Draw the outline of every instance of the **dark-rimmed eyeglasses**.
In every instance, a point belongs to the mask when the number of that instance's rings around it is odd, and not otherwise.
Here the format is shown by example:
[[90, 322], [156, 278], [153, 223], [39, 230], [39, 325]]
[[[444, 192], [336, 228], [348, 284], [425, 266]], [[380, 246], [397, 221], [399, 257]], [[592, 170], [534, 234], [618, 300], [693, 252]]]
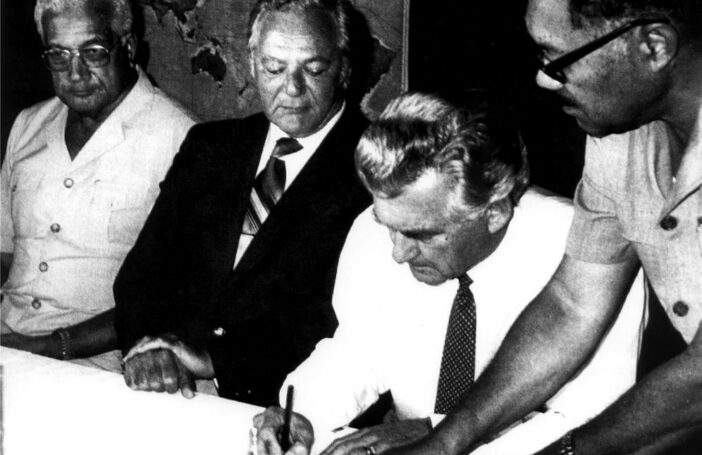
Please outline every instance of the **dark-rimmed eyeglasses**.
[[68, 49], [56, 47], [52, 47], [45, 50], [42, 55], [43, 60], [50, 71], [59, 72], [66, 71], [69, 67], [74, 56], [78, 56], [83, 64], [90, 68], [97, 68], [106, 66], [110, 61], [111, 49], [99, 44], [95, 44], [76, 49]]
[[576, 49], [567, 53], [556, 59], [545, 63], [543, 61], [538, 69], [552, 79], [564, 84], [567, 79], [563, 70], [567, 67], [622, 35], [635, 27], [646, 25], [653, 23], [670, 23], [667, 18], [641, 18], [633, 20]]

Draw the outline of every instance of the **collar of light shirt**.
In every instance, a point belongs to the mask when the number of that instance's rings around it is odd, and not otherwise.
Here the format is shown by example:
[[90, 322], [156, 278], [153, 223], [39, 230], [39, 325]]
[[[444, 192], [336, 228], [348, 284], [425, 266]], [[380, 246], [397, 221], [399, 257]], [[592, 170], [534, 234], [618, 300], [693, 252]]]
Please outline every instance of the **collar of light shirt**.
[[[339, 120], [345, 109], [345, 102], [339, 110], [327, 123], [323, 128], [309, 136], [302, 138], [296, 138], [299, 143], [303, 147], [300, 151], [281, 157], [285, 165], [286, 173], [285, 186], [284, 190], [287, 190], [307, 162], [322, 142], [329, 132]], [[270, 123], [266, 139], [257, 171], [257, 175], [264, 169], [271, 155], [276, 143], [280, 138], [289, 137], [289, 135], [282, 131], [277, 125]]]

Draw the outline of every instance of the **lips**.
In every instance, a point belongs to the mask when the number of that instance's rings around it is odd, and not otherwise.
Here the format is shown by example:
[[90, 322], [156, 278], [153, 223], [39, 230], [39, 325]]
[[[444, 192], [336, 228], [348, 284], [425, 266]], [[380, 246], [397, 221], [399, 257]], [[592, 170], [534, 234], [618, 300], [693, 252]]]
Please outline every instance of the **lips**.
[[72, 96], [79, 97], [87, 97], [91, 95], [92, 95], [93, 91], [91, 90], [72, 90], [69, 92]]
[[309, 108], [306, 106], [282, 106], [278, 109], [280, 109], [286, 112], [293, 113], [298, 113], [306, 111]]

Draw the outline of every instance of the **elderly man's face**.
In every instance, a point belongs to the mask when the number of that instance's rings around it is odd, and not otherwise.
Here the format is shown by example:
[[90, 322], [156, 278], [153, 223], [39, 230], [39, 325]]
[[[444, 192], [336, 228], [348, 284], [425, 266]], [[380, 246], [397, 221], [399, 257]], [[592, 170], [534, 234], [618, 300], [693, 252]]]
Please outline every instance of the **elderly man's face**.
[[[600, 136], [627, 131], [651, 120], [656, 100], [660, 96], [662, 79], [654, 77], [642, 64], [642, 60], [635, 55], [637, 27], [572, 64], [564, 69], [566, 83], [559, 83], [540, 71], [535, 79], [538, 85], [559, 95], [564, 104], [564, 111], [575, 118], [582, 129], [594, 136]], [[567, 1], [557, 0], [530, 0], [526, 15], [526, 23], [530, 35], [541, 50], [541, 57], [544, 62], [551, 61], [595, 39], [610, 30], [594, 30], [587, 26], [577, 30], [572, 26]]]
[[430, 170], [398, 196], [393, 198], [385, 198], [377, 194], [373, 194], [374, 206], [373, 211], [377, 221], [388, 228], [393, 245], [393, 259], [400, 264], [407, 263], [416, 280], [432, 285], [437, 285], [463, 274], [490, 254], [493, 244], [484, 212], [474, 214], [459, 221], [451, 217], [448, 209], [455, 191], [446, 177]]
[[266, 117], [292, 137], [305, 137], [321, 129], [338, 110], [342, 102], [342, 58], [337, 46], [337, 34], [331, 18], [315, 9], [303, 12], [294, 11], [269, 13], [262, 19], [260, 35], [251, 56], [252, 74], [256, 82]]
[[109, 24], [94, 14], [71, 10], [59, 14], [47, 13], [43, 19], [46, 47], [73, 50], [96, 44], [112, 49], [109, 64], [98, 68], [90, 68], [76, 55], [72, 56], [69, 66], [65, 71], [52, 71], [53, 84], [57, 96], [73, 111], [80, 115], [95, 118], [104, 117], [111, 112], [128, 88], [128, 80], [129, 64], [126, 50], [124, 46], [125, 40], [111, 35]]

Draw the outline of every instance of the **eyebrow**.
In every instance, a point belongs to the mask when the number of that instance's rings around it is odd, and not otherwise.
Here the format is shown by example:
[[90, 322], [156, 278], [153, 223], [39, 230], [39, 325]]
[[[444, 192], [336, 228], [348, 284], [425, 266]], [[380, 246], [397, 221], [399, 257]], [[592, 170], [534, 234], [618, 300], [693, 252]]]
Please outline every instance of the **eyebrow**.
[[[333, 60], [322, 56], [314, 56], [309, 58], [302, 61], [302, 64], [305, 65], [311, 63], [319, 62], [331, 65]], [[273, 56], [267, 55], [261, 55], [261, 61], [266, 62], [274, 61], [273, 62], [286, 64], [289, 63], [285, 60]]]
[[[105, 46], [110, 44], [109, 40], [103, 37], [97, 37], [97, 36], [87, 40], [78, 47], [81, 48], [93, 45], [98, 45]], [[46, 47], [53, 47], [63, 49], [70, 49], [60, 45], [56, 43], [49, 42]]]
[[386, 227], [386, 228], [394, 230], [401, 233], [407, 237], [411, 237], [434, 236], [443, 232], [440, 230], [425, 228], [409, 229], [411, 230], [396, 229], [382, 222], [378, 217], [374, 208], [371, 211], [374, 221], [379, 224]]

